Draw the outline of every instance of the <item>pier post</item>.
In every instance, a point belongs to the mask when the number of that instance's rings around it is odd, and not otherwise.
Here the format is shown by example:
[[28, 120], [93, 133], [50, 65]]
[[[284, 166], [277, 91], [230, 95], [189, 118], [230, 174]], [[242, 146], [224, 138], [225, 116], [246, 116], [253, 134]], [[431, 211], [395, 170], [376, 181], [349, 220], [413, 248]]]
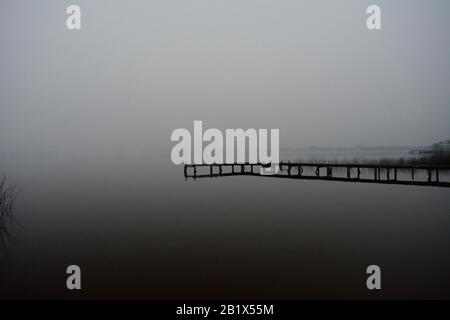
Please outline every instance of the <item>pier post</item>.
[[436, 169], [436, 182], [439, 182], [439, 169]]
[[317, 177], [321, 176], [320, 175], [320, 168], [318, 165], [315, 171]]
[[347, 167], [347, 179], [350, 179], [350, 167]]
[[298, 167], [298, 175], [301, 176], [302, 176], [303, 170], [303, 168], [300, 164]]
[[412, 180], [414, 181], [414, 168], [412, 168], [411, 171]]
[[387, 181], [391, 180], [390, 179], [390, 168], [386, 168]]
[[360, 178], [361, 171], [359, 166], [357, 169], [357, 177], [358, 181]]
[[394, 180], [397, 181], [397, 168], [394, 168]]
[[431, 182], [432, 179], [431, 174], [431, 169], [428, 169], [428, 182]]

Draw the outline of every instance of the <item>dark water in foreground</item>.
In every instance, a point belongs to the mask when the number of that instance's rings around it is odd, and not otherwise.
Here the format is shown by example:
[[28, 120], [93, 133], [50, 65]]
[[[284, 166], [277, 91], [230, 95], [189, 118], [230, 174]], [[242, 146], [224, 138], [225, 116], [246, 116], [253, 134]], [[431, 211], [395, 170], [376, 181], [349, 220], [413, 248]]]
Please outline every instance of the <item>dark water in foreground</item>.
[[[29, 154], [4, 156], [1, 161], [3, 174], [24, 187], [17, 203], [16, 214], [23, 226], [17, 229], [17, 241], [9, 246], [9, 258], [0, 257], [0, 298], [58, 298], [75, 297], [98, 298], [287, 298], [450, 298], [450, 190], [442, 188], [273, 179], [250, 177], [234, 177], [184, 181], [182, 168], [171, 165], [168, 153], [118, 154], [104, 155], [39, 155]], [[65, 288], [66, 266], [77, 263], [82, 269], [82, 292], [70, 292]], [[367, 291], [365, 268], [371, 264], [380, 265], [382, 272], [382, 291], [375, 292]]]

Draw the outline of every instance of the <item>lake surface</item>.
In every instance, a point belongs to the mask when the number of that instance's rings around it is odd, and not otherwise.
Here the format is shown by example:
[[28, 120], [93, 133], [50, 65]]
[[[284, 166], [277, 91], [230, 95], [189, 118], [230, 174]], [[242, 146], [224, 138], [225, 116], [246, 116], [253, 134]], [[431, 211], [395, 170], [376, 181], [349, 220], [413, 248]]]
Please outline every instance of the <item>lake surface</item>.
[[[0, 172], [23, 188], [16, 204], [16, 215], [22, 225], [16, 229], [17, 241], [8, 245], [8, 257], [0, 255], [0, 298], [179, 298], [254, 298], [291, 299], [314, 298], [450, 298], [450, 190], [445, 188], [259, 178], [255, 177], [228, 177], [185, 181], [182, 167], [171, 164], [168, 152], [115, 152], [99, 154], [21, 153], [1, 153], [0, 158]], [[282, 160], [307, 159], [341, 159], [354, 156], [350, 151], [291, 151], [282, 153]], [[66, 288], [66, 266], [78, 264], [82, 270], [82, 292], [69, 292]], [[366, 289], [366, 267], [372, 264], [380, 265], [382, 273], [382, 290], [375, 292]], [[359, 157], [373, 158], [387, 156], [385, 151], [355, 151]], [[396, 157], [405, 155], [406, 150], [390, 150], [389, 155]]]

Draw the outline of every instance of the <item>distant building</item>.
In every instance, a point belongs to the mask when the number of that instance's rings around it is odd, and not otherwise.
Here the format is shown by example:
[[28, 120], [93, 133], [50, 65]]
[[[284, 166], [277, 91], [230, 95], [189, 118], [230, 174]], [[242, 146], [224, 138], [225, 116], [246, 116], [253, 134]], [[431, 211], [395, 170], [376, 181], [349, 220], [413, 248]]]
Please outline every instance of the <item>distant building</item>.
[[441, 152], [450, 153], [450, 139], [448, 139], [448, 140], [435, 143], [430, 147], [424, 147], [410, 150], [410, 154], [414, 154], [419, 155], [417, 154], [432, 153], [439, 153]]
[[448, 140], [439, 142], [432, 145], [432, 150], [436, 152], [450, 152], [450, 139]]

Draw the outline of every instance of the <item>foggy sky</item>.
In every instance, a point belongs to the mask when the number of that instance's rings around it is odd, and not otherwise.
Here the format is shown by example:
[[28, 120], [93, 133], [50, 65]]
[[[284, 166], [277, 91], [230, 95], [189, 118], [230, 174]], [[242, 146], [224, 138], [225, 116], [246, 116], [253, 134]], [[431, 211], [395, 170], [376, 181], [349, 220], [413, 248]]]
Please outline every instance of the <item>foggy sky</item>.
[[[202, 120], [205, 128], [279, 128], [281, 147], [380, 145], [426, 145], [450, 137], [450, 1], [314, 0], [147, 0], [139, 1], [95, 0], [47, 1], [0, 0], [0, 150], [169, 149], [174, 145], [169, 141], [172, 130], [183, 127], [192, 130], [193, 120]], [[82, 31], [66, 30], [66, 7], [71, 4], [79, 4], [82, 11]], [[382, 9], [382, 30], [370, 31], [366, 28], [366, 7], [377, 3]]]

